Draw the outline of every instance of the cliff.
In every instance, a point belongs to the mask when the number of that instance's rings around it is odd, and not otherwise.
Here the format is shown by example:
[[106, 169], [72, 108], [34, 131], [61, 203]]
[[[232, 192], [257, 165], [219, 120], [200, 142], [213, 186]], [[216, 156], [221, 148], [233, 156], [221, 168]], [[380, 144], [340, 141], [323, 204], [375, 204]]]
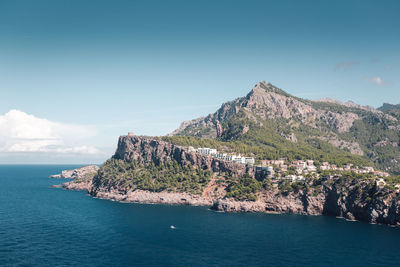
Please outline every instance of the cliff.
[[315, 182], [307, 182], [311, 188], [307, 189], [303, 188], [296, 191], [283, 194], [275, 190], [267, 190], [259, 194], [259, 198], [256, 202], [242, 201], [237, 201], [230, 199], [219, 199], [214, 202], [212, 208], [216, 210], [234, 212], [250, 211], [280, 213], [288, 213], [308, 215], [327, 215], [341, 217], [350, 220], [357, 220], [372, 223], [377, 223], [400, 226], [400, 203], [399, 194], [387, 189], [377, 187], [373, 181], [363, 180], [351, 180], [340, 179], [323, 182], [316, 187]]
[[[118, 148], [113, 158], [105, 163], [93, 179], [75, 181], [63, 184], [64, 188], [74, 190], [87, 190], [92, 196], [107, 199], [126, 202], [177, 204], [211, 206], [213, 210], [234, 212], [290, 213], [308, 215], [329, 215], [354, 220], [400, 226], [400, 206], [399, 193], [392, 189], [378, 186], [375, 180], [370, 178], [335, 177], [331, 178], [312, 179], [299, 183], [290, 184], [281, 181], [276, 185], [266, 178], [262, 183], [249, 176], [249, 167], [242, 165], [215, 159], [188, 151], [183, 147], [179, 146], [157, 139], [133, 136], [120, 136]], [[246, 193], [241, 198], [229, 197], [233, 190], [241, 190]], [[190, 179], [190, 174], [177, 166], [193, 171], [197, 169], [202, 171]], [[166, 166], [174, 166], [178, 171], [167, 179], [165, 175], [171, 172]], [[190, 191], [191, 185], [185, 182], [189, 181], [198, 186], [196, 191]], [[141, 171], [153, 169], [157, 172], [148, 172], [141, 178]], [[202, 178], [196, 177], [204, 174], [203, 171], [211, 171], [209, 175]], [[154, 186], [159, 182], [165, 180], [169, 182], [160, 183], [161, 187]], [[252, 201], [248, 201], [253, 193], [256, 198]], [[179, 176], [179, 172], [186, 175]], [[228, 173], [235, 176], [231, 178]], [[175, 165], [170, 165], [172, 161]]]
[[231, 161], [226, 161], [211, 157], [211, 156], [203, 155], [193, 152], [188, 151], [186, 148], [164, 141], [158, 139], [134, 136], [120, 136], [118, 143], [118, 147], [113, 158], [129, 162], [134, 161], [145, 166], [150, 164], [161, 165], [171, 161], [175, 161], [183, 167], [189, 166], [205, 170], [209, 170], [215, 173], [237, 177], [246, 173], [252, 176], [254, 175], [253, 168], [246, 165], [235, 163]]

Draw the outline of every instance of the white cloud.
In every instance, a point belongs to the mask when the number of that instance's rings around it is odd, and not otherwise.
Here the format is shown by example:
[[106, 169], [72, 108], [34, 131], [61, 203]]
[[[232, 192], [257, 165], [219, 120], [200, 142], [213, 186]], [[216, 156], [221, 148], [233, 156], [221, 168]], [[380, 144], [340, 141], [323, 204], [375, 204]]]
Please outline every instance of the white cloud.
[[18, 110], [11, 110], [4, 115], [0, 115], [0, 152], [40, 152], [64, 154], [96, 154], [101, 153], [96, 147], [80, 144], [82, 140], [94, 136], [94, 130], [86, 126], [66, 124], [54, 122], [42, 118], [38, 118], [34, 116]]
[[383, 86], [385, 84], [382, 79], [381, 77], [377, 76], [376, 77], [368, 78], [365, 79], [367, 82], [374, 83], [380, 86]]

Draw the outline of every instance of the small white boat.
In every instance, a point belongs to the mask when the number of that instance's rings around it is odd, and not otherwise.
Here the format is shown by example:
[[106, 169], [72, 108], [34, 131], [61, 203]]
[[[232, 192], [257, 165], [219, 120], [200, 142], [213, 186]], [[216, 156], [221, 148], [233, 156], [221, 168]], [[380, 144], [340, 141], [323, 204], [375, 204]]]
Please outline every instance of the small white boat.
[[175, 229], [176, 227], [172, 225], [170, 227], [171, 229]]

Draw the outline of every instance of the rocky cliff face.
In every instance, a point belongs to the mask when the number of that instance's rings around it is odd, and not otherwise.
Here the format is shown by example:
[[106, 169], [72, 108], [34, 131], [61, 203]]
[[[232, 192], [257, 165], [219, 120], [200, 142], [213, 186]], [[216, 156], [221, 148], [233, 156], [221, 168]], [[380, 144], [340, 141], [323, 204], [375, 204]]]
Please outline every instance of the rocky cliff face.
[[238, 164], [230, 161], [226, 161], [189, 151], [183, 147], [172, 144], [168, 142], [156, 139], [134, 136], [120, 136], [117, 150], [113, 158], [123, 160], [129, 162], [135, 161], [146, 166], [147, 165], [152, 163], [159, 165], [172, 160], [176, 161], [183, 166], [188, 166], [188, 165], [205, 170], [210, 170], [215, 173], [219, 173], [236, 177], [237, 177], [246, 173], [253, 177], [253, 168], [242, 164]]
[[[371, 181], [356, 181], [330, 180], [322, 183], [318, 189], [312, 188], [307, 191], [301, 190], [284, 194], [272, 189], [259, 193], [258, 200], [254, 202], [246, 201], [236, 201], [232, 199], [221, 198], [214, 201], [212, 209], [230, 212], [246, 212], [251, 211], [271, 213], [288, 213], [308, 215], [327, 215], [341, 217], [350, 220], [357, 220], [372, 223], [377, 223], [400, 226], [400, 202], [399, 195], [387, 189], [379, 188]], [[312, 182], [308, 184], [312, 186]]]
[[[303, 186], [291, 191], [283, 191], [271, 185], [257, 192], [257, 201], [239, 201], [225, 197], [227, 190], [227, 183], [222, 180], [225, 174], [229, 173], [238, 176], [249, 171], [247, 166], [221, 161], [190, 152], [183, 148], [161, 140], [134, 136], [121, 136], [118, 145], [114, 158], [129, 162], [134, 161], [144, 166], [174, 160], [178, 162], [184, 166], [190, 164], [194, 167], [212, 170], [216, 175], [208, 184], [199, 195], [190, 194], [186, 192], [176, 192], [169, 190], [158, 192], [151, 192], [133, 188], [129, 189], [111, 186], [106, 182], [98, 184], [92, 180], [72, 182], [64, 184], [64, 188], [74, 190], [87, 190], [92, 196], [126, 202], [178, 204], [211, 206], [215, 210], [230, 212], [290, 213], [309, 215], [328, 215], [341, 217], [351, 220], [358, 220], [367, 222], [394, 225], [400, 225], [400, 203], [399, 194], [390, 189], [378, 187], [373, 179], [359, 179], [337, 178], [306, 181]], [[223, 181], [218, 183], [217, 178]]]

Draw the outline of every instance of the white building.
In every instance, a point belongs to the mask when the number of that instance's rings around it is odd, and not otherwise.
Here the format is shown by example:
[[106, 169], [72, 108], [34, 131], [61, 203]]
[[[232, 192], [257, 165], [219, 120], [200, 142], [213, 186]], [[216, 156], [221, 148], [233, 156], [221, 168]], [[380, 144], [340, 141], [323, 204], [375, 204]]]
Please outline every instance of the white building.
[[198, 148], [197, 151], [198, 153], [208, 155], [212, 155], [217, 154], [217, 150], [216, 149], [206, 148]]
[[320, 168], [320, 170], [328, 170], [331, 168], [329, 166], [325, 165], [321, 165]]
[[255, 159], [252, 157], [245, 157], [245, 163], [248, 164], [253, 165], [255, 163]]
[[386, 184], [385, 180], [381, 178], [380, 178], [376, 180], [376, 185], [379, 187], [384, 187]]
[[[198, 154], [199, 153], [205, 155], [210, 155], [215, 158], [219, 158], [218, 159], [231, 161], [242, 164], [254, 164], [255, 162], [254, 158], [250, 157], [243, 157], [234, 155], [228, 155], [225, 153], [217, 153], [219, 152], [215, 149], [209, 148], [204, 147], [206, 148], [199, 148], [196, 150]], [[192, 148], [194, 151], [194, 148], [190, 147], [189, 146], [189, 150], [190, 152]]]
[[240, 156], [241, 155], [234, 157], [233, 160], [234, 162], [242, 164], [245, 164], [245, 158]]
[[226, 160], [228, 159], [228, 157], [226, 153], [225, 153], [218, 153], [213, 156], [219, 159]]
[[374, 172], [374, 168], [372, 167], [364, 167], [364, 171], [365, 170], [369, 173], [370, 173]]
[[287, 181], [295, 182], [297, 177], [294, 175], [288, 175], [282, 178], [285, 180], [289, 180]]
[[314, 172], [318, 169], [313, 165], [308, 165], [307, 168], [308, 171], [310, 172]]

